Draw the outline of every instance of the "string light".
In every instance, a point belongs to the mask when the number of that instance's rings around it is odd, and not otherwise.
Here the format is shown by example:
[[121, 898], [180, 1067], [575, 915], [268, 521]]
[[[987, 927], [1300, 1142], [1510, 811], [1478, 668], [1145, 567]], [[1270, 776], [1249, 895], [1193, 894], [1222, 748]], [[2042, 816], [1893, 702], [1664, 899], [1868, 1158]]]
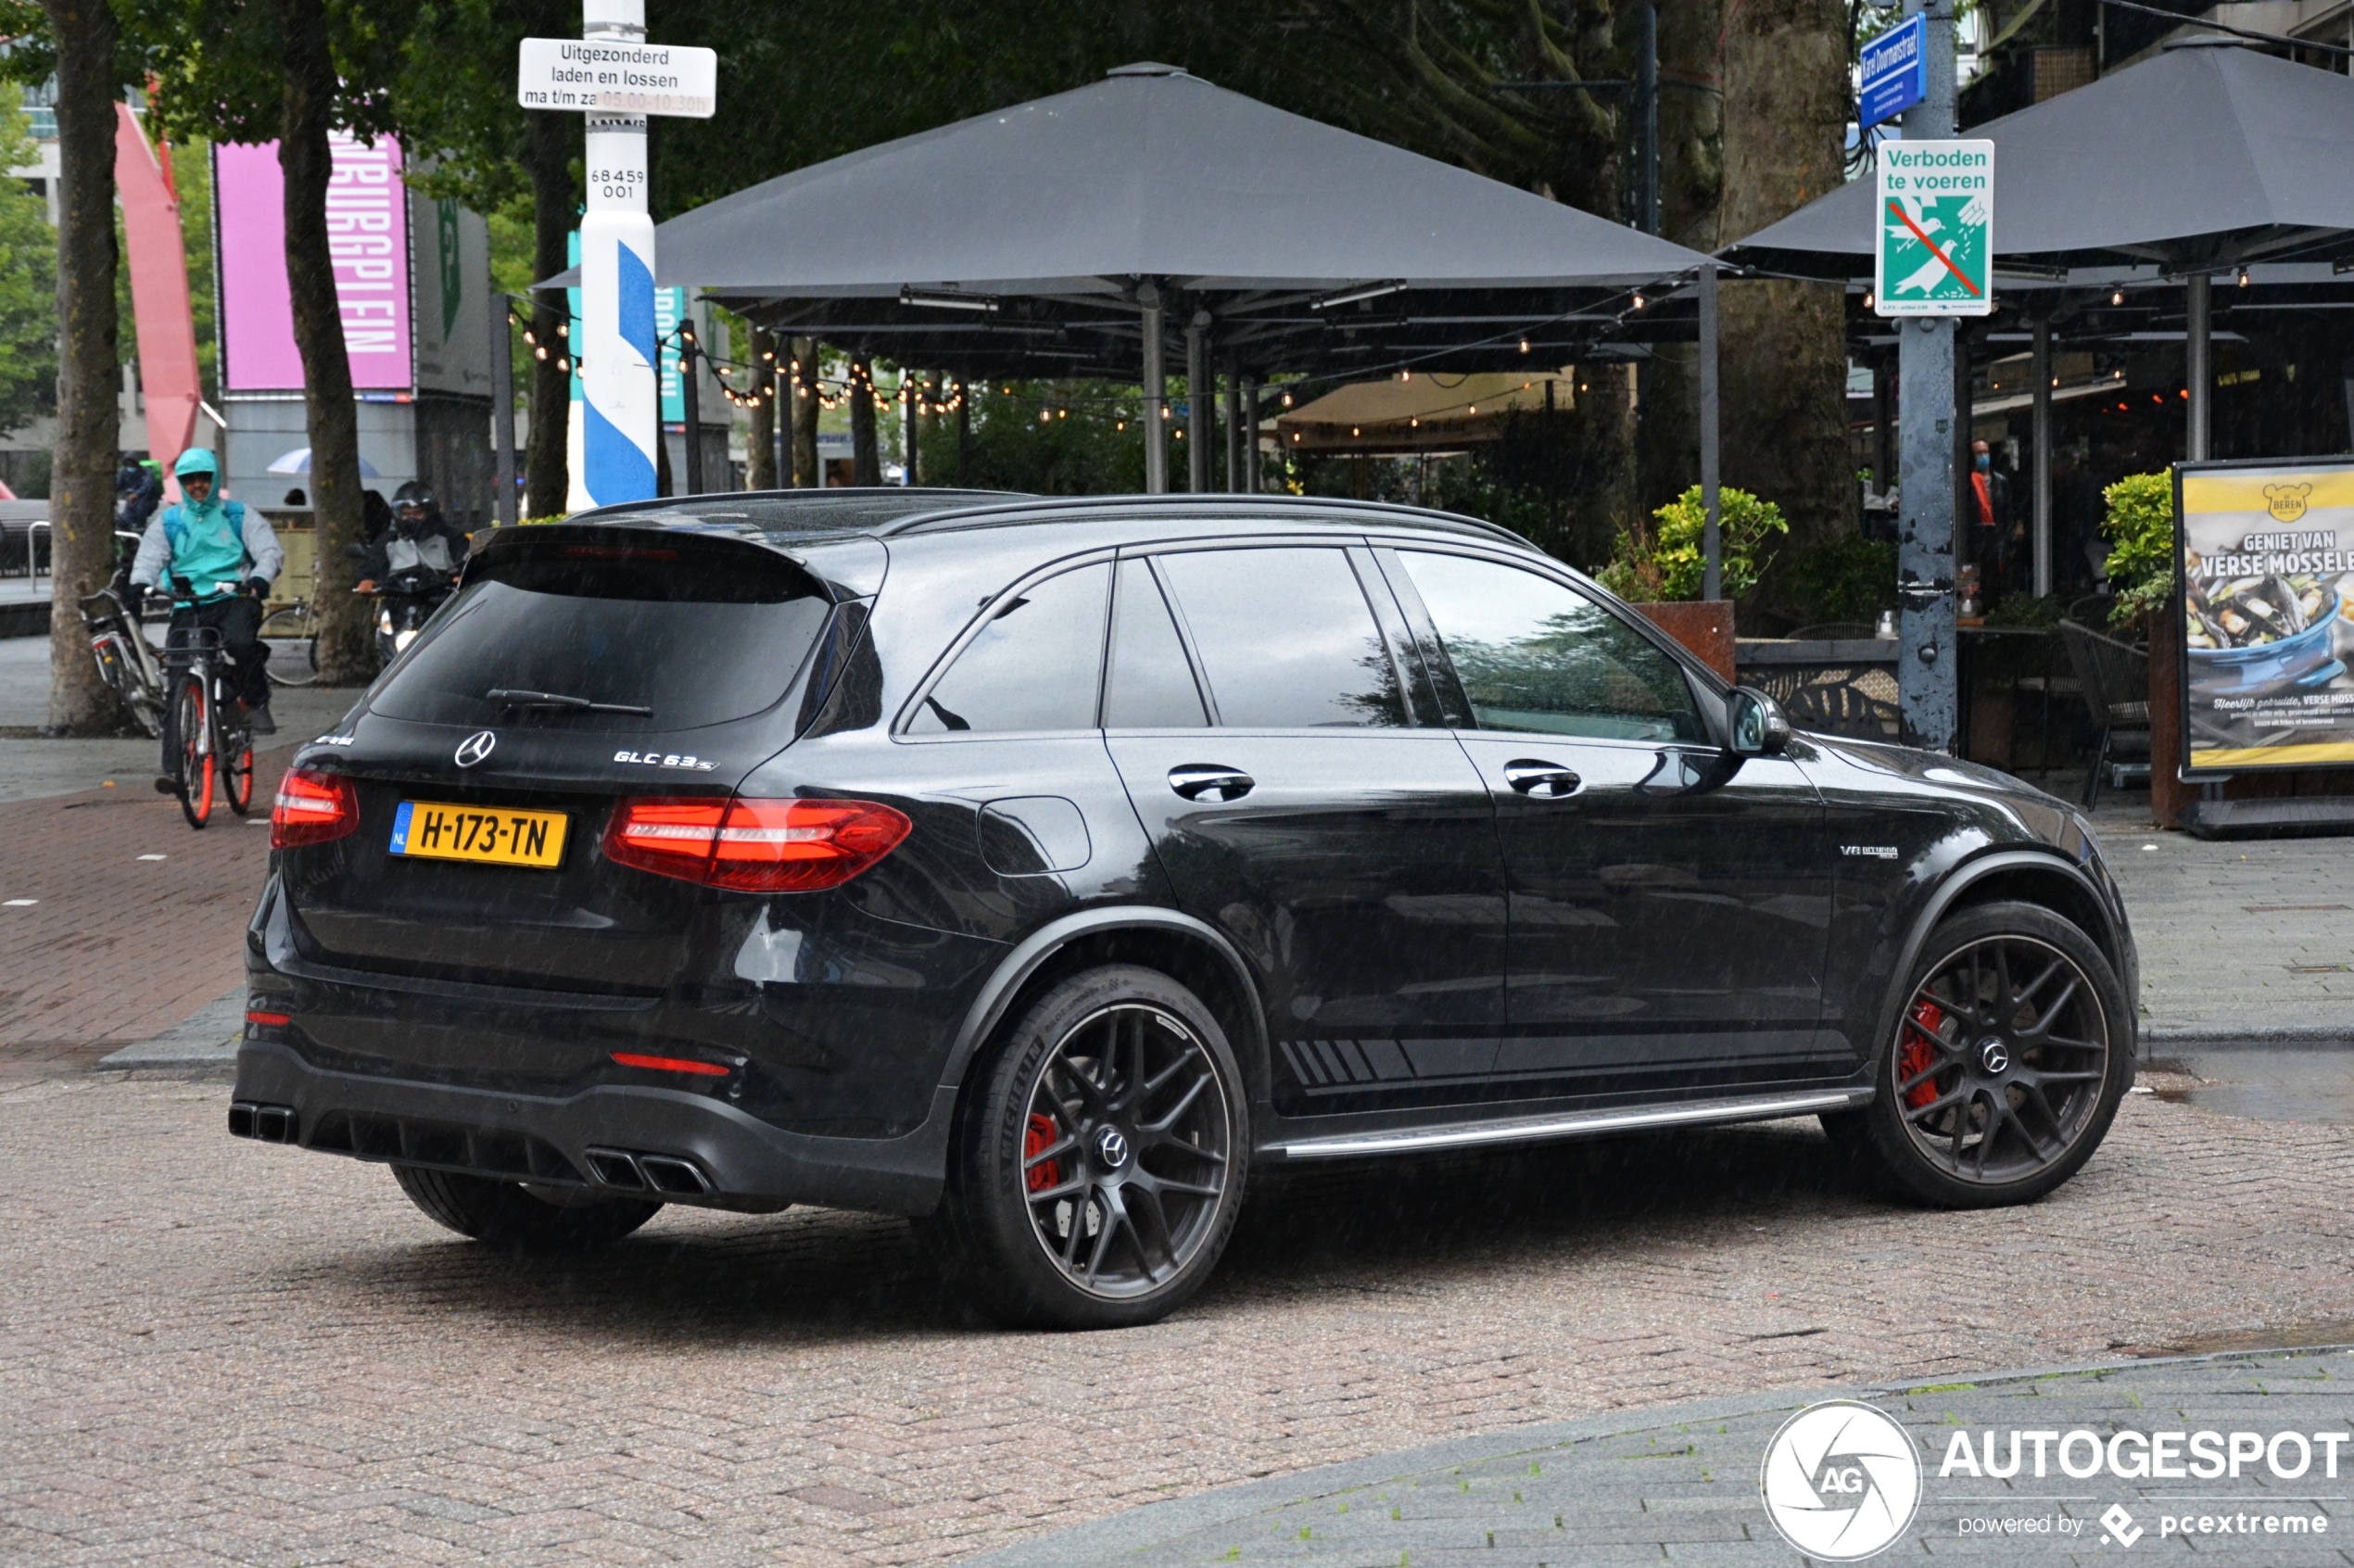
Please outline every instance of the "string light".
[[2121, 289], [2118, 290], [2113, 290], [2110, 302], [2112, 306], [2121, 306], [2124, 298]]
[[1520, 352], [1526, 354], [1530, 352], [1530, 342], [1525, 338], [1522, 338], [1519, 344]]

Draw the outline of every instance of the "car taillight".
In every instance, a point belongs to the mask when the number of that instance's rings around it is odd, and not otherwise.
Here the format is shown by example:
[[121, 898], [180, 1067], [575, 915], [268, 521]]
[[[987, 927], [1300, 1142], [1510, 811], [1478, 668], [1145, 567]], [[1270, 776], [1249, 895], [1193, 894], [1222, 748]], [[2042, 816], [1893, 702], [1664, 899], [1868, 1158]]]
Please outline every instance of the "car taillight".
[[844, 884], [890, 853], [912, 830], [909, 819], [896, 810], [876, 803], [830, 800], [737, 800], [654, 798], [625, 801], [614, 812], [602, 842], [607, 859], [639, 869], [735, 891], [817, 891]]
[[272, 803], [271, 842], [273, 849], [327, 842], [351, 834], [360, 824], [356, 788], [348, 778], [310, 768], [290, 769], [282, 779]]

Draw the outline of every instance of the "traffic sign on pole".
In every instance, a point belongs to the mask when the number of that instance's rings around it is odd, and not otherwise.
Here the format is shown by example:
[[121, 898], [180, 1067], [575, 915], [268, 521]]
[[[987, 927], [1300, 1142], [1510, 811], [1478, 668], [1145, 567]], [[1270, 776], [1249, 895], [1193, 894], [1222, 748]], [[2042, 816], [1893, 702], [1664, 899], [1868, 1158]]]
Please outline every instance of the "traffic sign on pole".
[[1877, 150], [1878, 182], [1875, 309], [1881, 317], [1985, 316], [1993, 311], [1993, 143], [1986, 140], [1909, 141], [1885, 143]]
[[1866, 130], [1921, 103], [1926, 95], [1926, 17], [1917, 14], [1864, 45], [1860, 53], [1859, 129]]
[[654, 278], [654, 229], [647, 203], [646, 116], [652, 114], [708, 118], [715, 109], [715, 55], [709, 49], [648, 44], [644, 35], [644, 0], [584, 0], [582, 40], [525, 39], [519, 52], [518, 101], [525, 108], [586, 113], [586, 209], [580, 229], [580, 328], [573, 342], [583, 395], [575, 406], [582, 426], [569, 503], [573, 510], [654, 497], [661, 427]]

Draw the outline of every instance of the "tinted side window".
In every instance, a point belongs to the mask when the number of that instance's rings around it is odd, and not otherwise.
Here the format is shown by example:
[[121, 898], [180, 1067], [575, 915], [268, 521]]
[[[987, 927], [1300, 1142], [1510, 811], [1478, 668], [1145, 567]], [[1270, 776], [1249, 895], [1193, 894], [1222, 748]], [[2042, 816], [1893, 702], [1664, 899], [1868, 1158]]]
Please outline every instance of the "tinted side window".
[[1104, 720], [1107, 727], [1200, 727], [1208, 721], [1188, 660], [1160, 589], [1146, 561], [1131, 559], [1120, 563]]
[[1054, 575], [1003, 603], [920, 704], [907, 729], [912, 733], [1068, 730], [1094, 728], [1110, 571], [1107, 562]]
[[1183, 613], [1221, 725], [1233, 727], [1394, 727], [1408, 723], [1396, 672], [1353, 569], [1340, 549], [1310, 547], [1187, 551], [1158, 558]]
[[1594, 601], [1549, 578], [1500, 563], [1451, 555], [1399, 551], [1415, 588], [1425, 603], [1480, 728], [1651, 740], [1702, 740], [1706, 733], [1680, 667], [1635, 628]]

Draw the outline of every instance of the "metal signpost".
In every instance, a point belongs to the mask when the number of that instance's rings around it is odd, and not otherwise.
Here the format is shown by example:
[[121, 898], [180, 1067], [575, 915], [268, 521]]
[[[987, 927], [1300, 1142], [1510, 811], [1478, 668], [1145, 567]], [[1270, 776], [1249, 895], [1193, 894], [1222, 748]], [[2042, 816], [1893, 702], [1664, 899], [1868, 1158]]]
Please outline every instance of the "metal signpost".
[[[1882, 144], [1878, 154], [1880, 197], [1875, 208], [1878, 314], [1899, 321], [1900, 641], [1899, 682], [1905, 741], [1926, 749], [1951, 752], [1958, 730], [1954, 540], [1955, 436], [1955, 318], [1992, 310], [1992, 144], [1951, 142], [1955, 113], [1954, 0], [1906, 0], [1906, 27], [1918, 27], [1919, 99], [1903, 114], [1904, 140]], [[1979, 155], [1985, 163], [1952, 161]]]
[[580, 230], [580, 334], [575, 347], [582, 388], [582, 462], [576, 484], [591, 506], [652, 498], [656, 494], [656, 444], [661, 438], [654, 300], [654, 232], [647, 203], [646, 117], [652, 113], [708, 119], [715, 110], [716, 57], [710, 49], [649, 44], [645, 40], [643, 0], [585, 0], [582, 40], [525, 39], [519, 52], [518, 101], [525, 108], [586, 113], [587, 209]]

